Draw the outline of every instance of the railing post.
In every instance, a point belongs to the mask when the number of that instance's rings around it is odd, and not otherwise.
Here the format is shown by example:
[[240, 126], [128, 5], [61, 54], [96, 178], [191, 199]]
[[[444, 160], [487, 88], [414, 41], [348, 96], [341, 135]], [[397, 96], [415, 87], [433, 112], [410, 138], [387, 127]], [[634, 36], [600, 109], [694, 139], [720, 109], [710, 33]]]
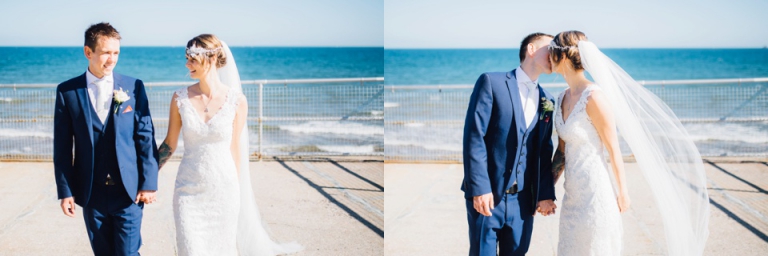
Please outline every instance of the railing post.
[[261, 162], [263, 157], [263, 149], [262, 145], [263, 137], [263, 89], [263, 83], [259, 83], [259, 90], [258, 109], [259, 107], [258, 120], [259, 129], [258, 134], [259, 138], [258, 149], [258, 158], [259, 162]]

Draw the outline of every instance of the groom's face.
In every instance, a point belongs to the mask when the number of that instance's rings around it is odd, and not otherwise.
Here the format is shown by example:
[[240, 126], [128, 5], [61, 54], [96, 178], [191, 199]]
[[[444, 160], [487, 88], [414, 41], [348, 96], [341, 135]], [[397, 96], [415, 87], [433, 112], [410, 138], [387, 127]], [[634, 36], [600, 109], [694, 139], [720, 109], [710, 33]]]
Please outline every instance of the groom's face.
[[548, 46], [553, 39], [549, 37], [544, 36], [533, 42], [533, 60], [537, 70], [541, 71], [541, 73], [551, 74], [552, 71], [550, 62]]
[[120, 50], [120, 43], [119, 39], [107, 37], [100, 37], [94, 49], [87, 46], [84, 47], [85, 54], [89, 62], [89, 69], [91, 73], [100, 78], [106, 75], [112, 74], [113, 70], [117, 63]]

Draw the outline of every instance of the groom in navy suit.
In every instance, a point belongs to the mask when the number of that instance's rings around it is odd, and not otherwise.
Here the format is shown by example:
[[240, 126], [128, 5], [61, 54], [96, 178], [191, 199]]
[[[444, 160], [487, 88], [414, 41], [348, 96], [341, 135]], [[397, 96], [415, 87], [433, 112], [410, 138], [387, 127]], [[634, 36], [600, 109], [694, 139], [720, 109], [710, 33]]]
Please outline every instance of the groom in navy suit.
[[540, 74], [551, 72], [547, 46], [554, 37], [541, 33], [534, 33], [523, 39], [520, 49], [521, 66], [509, 72], [485, 72], [477, 81], [470, 99], [465, 121], [463, 143], [464, 178], [462, 186], [465, 195], [469, 227], [470, 249], [469, 255], [496, 255], [498, 246], [499, 255], [524, 255], [528, 249], [532, 233], [534, 216], [537, 211], [545, 216], [554, 213], [556, 207], [553, 177], [551, 170], [553, 147], [551, 138], [553, 127], [554, 98], [536, 83]]
[[84, 51], [89, 63], [87, 72], [58, 85], [56, 92], [54, 123], [54, 148], [53, 157], [58, 196], [65, 215], [75, 217], [75, 203], [83, 208], [83, 216], [94, 255], [139, 255], [138, 251], [141, 244], [141, 226], [143, 206], [154, 202], [158, 172], [156, 143], [154, 139], [154, 131], [143, 82], [137, 79], [113, 73], [120, 50], [120, 34], [108, 23], [98, 23], [86, 30]]

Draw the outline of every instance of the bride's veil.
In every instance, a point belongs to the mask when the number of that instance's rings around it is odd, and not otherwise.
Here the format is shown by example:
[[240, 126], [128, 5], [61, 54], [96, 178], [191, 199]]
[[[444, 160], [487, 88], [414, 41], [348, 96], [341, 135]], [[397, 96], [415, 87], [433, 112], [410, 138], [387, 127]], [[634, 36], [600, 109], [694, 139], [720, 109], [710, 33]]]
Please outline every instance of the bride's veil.
[[[266, 227], [260, 216], [257, 205], [253, 197], [249, 167], [249, 134], [246, 120], [246, 126], [242, 131], [239, 144], [240, 160], [239, 182], [240, 188], [240, 212], [238, 222], [237, 242], [239, 254], [243, 256], [286, 254], [303, 250], [302, 246], [296, 243], [278, 244], [272, 241], [267, 232]], [[217, 69], [218, 74], [221, 82], [232, 89], [242, 92], [242, 86], [235, 59], [226, 43], [222, 42], [222, 48], [225, 52], [227, 59], [225, 66]]]
[[620, 67], [597, 48], [591, 41], [579, 41], [578, 46], [581, 59], [586, 71], [590, 74], [596, 84], [601, 87], [611, 104], [615, 113], [617, 127], [622, 137], [628, 144], [645, 178], [649, 184], [661, 215], [665, 230], [666, 242], [669, 255], [702, 255], [708, 235], [709, 205], [705, 172], [699, 151], [677, 117], [662, 100], [634, 80]]

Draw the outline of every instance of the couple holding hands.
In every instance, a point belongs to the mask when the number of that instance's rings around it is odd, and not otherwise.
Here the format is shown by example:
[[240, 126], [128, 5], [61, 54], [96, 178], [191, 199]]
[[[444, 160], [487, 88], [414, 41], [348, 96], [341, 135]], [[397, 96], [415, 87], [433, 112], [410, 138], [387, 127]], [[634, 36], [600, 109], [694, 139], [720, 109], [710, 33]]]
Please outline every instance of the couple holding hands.
[[300, 251], [302, 247], [296, 243], [278, 244], [272, 241], [263, 226], [252, 192], [248, 167], [248, 134], [246, 128], [247, 106], [234, 58], [228, 46], [214, 35], [202, 34], [188, 41], [186, 49], [187, 66], [191, 78], [200, 82], [176, 91], [171, 98], [168, 134], [161, 146], [157, 149], [147, 94], [141, 80], [113, 72], [120, 53], [120, 33], [108, 23], [99, 23], [88, 28], [85, 33], [84, 54], [89, 64], [84, 74], [57, 85], [54, 119], [54, 164], [58, 195], [64, 215], [74, 217], [76, 205], [81, 206], [92, 249], [95, 255], [137, 255], [142, 242], [141, 229], [144, 204], [155, 203], [159, 170], [175, 151], [181, 130], [185, 144], [185, 153], [178, 170], [174, 189], [173, 208], [176, 230], [177, 251], [181, 255], [273, 255]]

